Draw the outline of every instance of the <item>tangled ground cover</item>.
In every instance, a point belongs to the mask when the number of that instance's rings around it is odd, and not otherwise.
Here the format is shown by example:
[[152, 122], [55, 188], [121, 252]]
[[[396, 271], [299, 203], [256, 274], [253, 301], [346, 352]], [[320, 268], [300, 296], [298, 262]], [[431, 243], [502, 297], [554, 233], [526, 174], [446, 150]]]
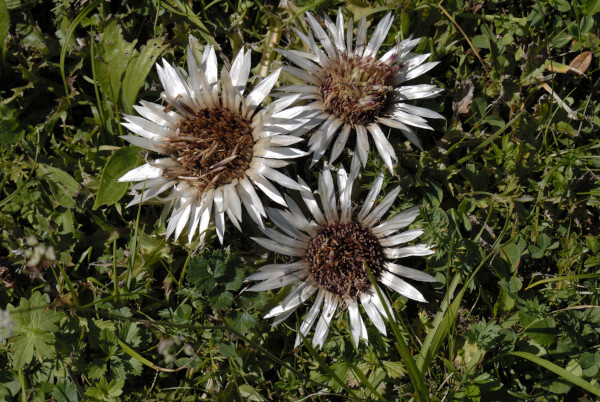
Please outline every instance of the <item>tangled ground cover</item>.
[[[151, 2], [0, 0], [0, 370], [0, 400], [131, 400], [270, 399], [589, 400], [600, 397], [600, 219], [600, 70], [600, 0], [486, 1], [271, 2], [170, 0]], [[395, 19], [382, 50], [410, 37], [422, 38], [414, 51], [441, 63], [413, 82], [443, 87], [442, 95], [418, 103], [446, 118], [430, 122], [435, 131], [417, 130], [423, 151], [394, 129], [383, 129], [399, 159], [391, 173], [373, 145], [355, 191], [354, 203], [361, 204], [378, 174], [386, 171], [380, 201], [397, 187], [402, 188], [389, 214], [394, 215], [414, 205], [423, 205], [414, 227], [424, 230], [419, 241], [436, 247], [432, 257], [409, 259], [409, 265], [435, 277], [439, 282], [415, 284], [429, 303], [420, 303], [386, 290], [396, 321], [387, 322], [387, 336], [366, 321], [369, 342], [354, 346], [347, 312], [338, 309], [322, 349], [316, 350], [309, 341], [294, 349], [298, 327], [309, 308], [299, 308], [293, 317], [274, 327], [262, 317], [285, 297], [289, 290], [251, 293], [243, 279], [276, 258], [249, 238], [262, 233], [246, 214], [241, 224], [243, 235], [230, 226], [222, 246], [211, 228], [201, 250], [184, 238], [166, 240], [160, 205], [125, 207], [132, 197], [118, 178], [144, 161], [145, 153], [119, 138], [128, 131], [120, 124], [139, 99], [157, 101], [162, 90], [154, 64], [161, 57], [183, 67], [190, 33], [201, 43], [219, 45], [219, 65], [228, 65], [241, 48], [252, 49], [252, 76], [264, 77], [288, 62], [276, 49], [307, 50], [291, 28], [307, 33], [306, 13], [335, 16], [339, 8], [346, 18], [366, 18], [370, 31], [389, 11]], [[283, 170], [290, 178], [301, 176], [316, 190], [320, 167], [309, 168], [309, 158], [294, 162]], [[297, 77], [282, 73], [277, 86], [297, 83]], [[352, 156], [346, 151], [338, 159], [348, 167]]]

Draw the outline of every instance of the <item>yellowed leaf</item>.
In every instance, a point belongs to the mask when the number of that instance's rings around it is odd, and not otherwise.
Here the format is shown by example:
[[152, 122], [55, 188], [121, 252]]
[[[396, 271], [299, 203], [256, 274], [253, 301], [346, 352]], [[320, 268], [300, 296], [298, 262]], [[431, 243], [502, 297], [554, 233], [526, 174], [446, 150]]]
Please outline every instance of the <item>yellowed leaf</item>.
[[585, 51], [575, 57], [569, 65], [570, 70], [580, 75], [582, 75], [586, 72], [590, 65], [592, 60], [592, 53], [589, 51]]
[[570, 66], [554, 61], [549, 61], [547, 64], [546, 69], [553, 72], [562, 73], [566, 73], [570, 70]]

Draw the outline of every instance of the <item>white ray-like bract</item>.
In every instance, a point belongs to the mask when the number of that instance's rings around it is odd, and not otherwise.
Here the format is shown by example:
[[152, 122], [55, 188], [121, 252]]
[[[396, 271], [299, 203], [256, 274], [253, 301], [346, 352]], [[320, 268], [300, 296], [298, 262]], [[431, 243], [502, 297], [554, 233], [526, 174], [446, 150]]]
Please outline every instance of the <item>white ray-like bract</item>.
[[190, 243], [199, 234], [201, 244], [213, 214], [218, 237], [222, 244], [225, 231], [225, 216], [241, 231], [242, 204], [251, 218], [259, 227], [264, 227], [262, 219], [266, 214], [256, 189], [260, 189], [270, 200], [285, 206], [286, 202], [273, 182], [296, 190], [299, 185], [277, 169], [288, 165], [290, 159], [303, 156], [307, 153], [289, 146], [300, 142], [303, 138], [288, 134], [307, 122], [301, 118], [302, 109], [291, 106], [300, 95], [288, 95], [262, 108], [262, 103], [271, 92], [280, 74], [280, 70], [273, 72], [247, 93], [246, 89], [251, 66], [251, 51], [240, 50], [229, 70], [223, 66], [219, 78], [217, 58], [214, 46], [205, 46], [204, 52], [194, 52], [199, 43], [191, 35], [187, 58], [187, 71], [164, 62], [156, 66], [159, 78], [164, 89], [161, 95], [165, 105], [142, 101], [135, 108], [140, 116], [125, 116], [123, 126], [136, 135], [124, 135], [124, 139], [135, 145], [164, 155], [128, 172], [120, 178], [120, 182], [138, 182], [132, 187], [138, 193], [128, 205], [132, 205], [151, 200], [163, 201], [167, 209], [172, 210], [167, 222], [166, 235], [177, 239], [186, 229]]
[[248, 291], [267, 291], [295, 283], [294, 288], [281, 304], [272, 309], [265, 318], [275, 317], [274, 325], [283, 321], [312, 296], [316, 294], [313, 304], [300, 326], [296, 347], [316, 324], [312, 346], [322, 346], [327, 337], [331, 320], [339, 305], [348, 311], [352, 339], [357, 346], [360, 338], [367, 340], [367, 333], [358, 305], [362, 305], [365, 313], [379, 331], [386, 333], [383, 318], [387, 318], [383, 303], [390, 304], [386, 298], [380, 299], [368, 275], [367, 266], [377, 281], [392, 290], [414, 300], [425, 302], [425, 298], [417, 289], [402, 278], [415, 281], [430, 282], [436, 281], [433, 277], [423, 272], [395, 263], [395, 259], [410, 256], [429, 256], [435, 252], [432, 248], [423, 244], [401, 246], [424, 234], [421, 229], [413, 229], [397, 233], [401, 229], [411, 224], [419, 214], [419, 209], [415, 207], [404, 210], [387, 221], [383, 219], [399, 192], [398, 188], [391, 190], [380, 202], [376, 202], [382, 187], [383, 174], [379, 175], [371, 187], [366, 202], [360, 209], [352, 207], [350, 197], [356, 173], [347, 174], [343, 167], [339, 167], [337, 174], [338, 194], [336, 198], [334, 178], [326, 163], [318, 181], [320, 207], [312, 191], [299, 178], [301, 196], [312, 216], [306, 217], [292, 199], [286, 197], [289, 210], [285, 211], [275, 208], [267, 208], [267, 215], [280, 230], [265, 228], [264, 233], [269, 238], [253, 238], [262, 246], [269, 250], [285, 256], [294, 261], [280, 264], [272, 264], [261, 267], [258, 272], [247, 277], [246, 281], [258, 281]]
[[302, 130], [306, 132], [313, 129], [308, 143], [313, 165], [322, 158], [331, 145], [330, 163], [334, 162], [344, 149], [352, 131], [357, 135], [352, 164], [352, 172], [366, 164], [369, 147], [368, 132], [388, 170], [393, 171], [393, 165], [397, 160], [394, 148], [381, 129], [381, 125], [400, 130], [417, 147], [422, 148], [420, 141], [411, 127], [431, 129], [425, 118], [444, 119], [439, 113], [410, 104], [414, 99], [428, 99], [436, 96], [443, 90], [431, 84], [403, 85], [408, 81], [425, 73], [436, 66], [438, 62], [424, 62], [429, 58], [429, 54], [418, 55], [411, 52], [420, 39], [405, 39], [377, 59], [377, 55], [393, 22], [391, 13], [385, 16], [375, 28], [370, 39], [367, 43], [367, 25], [364, 16], [358, 25], [355, 42], [353, 41], [354, 29], [352, 18], [345, 27], [341, 9], [334, 24], [328, 16], [324, 16], [325, 30], [310, 12], [306, 17], [310, 27], [307, 35], [295, 30], [309, 51], [279, 50], [281, 54], [298, 67], [285, 66], [284, 70], [305, 83], [281, 88], [286, 94], [300, 94], [299, 100], [306, 102], [301, 108], [309, 120]]

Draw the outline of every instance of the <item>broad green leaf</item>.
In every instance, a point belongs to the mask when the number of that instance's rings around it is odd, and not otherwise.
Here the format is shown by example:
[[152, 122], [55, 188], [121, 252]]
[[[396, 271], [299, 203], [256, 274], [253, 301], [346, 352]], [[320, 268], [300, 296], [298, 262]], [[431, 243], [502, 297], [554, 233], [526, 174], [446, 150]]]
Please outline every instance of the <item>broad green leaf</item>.
[[57, 203], [65, 207], [70, 208], [76, 207], [75, 196], [79, 189], [79, 184], [72, 176], [60, 169], [42, 164], [38, 165], [38, 176], [44, 180], [47, 181], [50, 186], [51, 191]]
[[599, 12], [600, 12], [600, 0], [587, 0], [583, 2], [583, 8], [585, 11], [587, 15], [592, 16]]
[[138, 165], [141, 159], [140, 149], [138, 147], [131, 146], [125, 147], [118, 150], [110, 156], [102, 172], [98, 191], [93, 208], [94, 210], [103, 205], [112, 205], [121, 199], [129, 187], [129, 183], [124, 183], [118, 182], [119, 178]]
[[224, 309], [230, 306], [234, 299], [233, 295], [228, 291], [221, 291], [210, 297], [210, 304], [212, 308], [217, 309]]
[[10, 312], [15, 324], [14, 330], [16, 334], [12, 340], [12, 348], [15, 352], [13, 356], [14, 369], [21, 369], [33, 361], [32, 360], [35, 353], [40, 359], [52, 358], [55, 354], [54, 344], [55, 340], [55, 334], [59, 329], [56, 323], [60, 321], [64, 315], [51, 310], [47, 310], [49, 304], [48, 297], [43, 297], [39, 292], [35, 292], [30, 299], [22, 298], [19, 307], [16, 308], [9, 304], [7, 310]]
[[100, 43], [98, 45], [98, 54], [97, 59], [92, 61], [96, 64], [97, 78], [102, 91], [115, 105], [118, 104], [119, 97], [123, 76], [129, 62], [134, 55], [134, 44], [124, 40], [121, 33], [121, 29], [116, 20], [111, 20], [104, 29]]
[[143, 85], [147, 76], [159, 55], [165, 50], [166, 46], [163, 38], [150, 39], [147, 44], [141, 48], [141, 52], [134, 55], [127, 66], [122, 84], [121, 92], [122, 92], [121, 98], [123, 109], [126, 113], [133, 113], [132, 106], [135, 102], [138, 92]]

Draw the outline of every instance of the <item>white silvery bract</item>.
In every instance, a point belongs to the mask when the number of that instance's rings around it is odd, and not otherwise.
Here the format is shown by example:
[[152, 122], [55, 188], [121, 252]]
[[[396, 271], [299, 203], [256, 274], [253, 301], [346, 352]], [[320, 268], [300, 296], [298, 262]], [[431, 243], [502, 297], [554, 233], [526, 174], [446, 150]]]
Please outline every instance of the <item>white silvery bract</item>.
[[292, 50], [279, 50], [279, 52], [298, 67], [285, 66], [284, 70], [294, 77], [303, 81], [303, 85], [292, 85], [280, 88], [287, 93], [301, 93], [301, 98], [309, 102], [303, 106], [305, 114], [313, 117], [303, 130], [315, 129], [308, 142], [313, 165], [323, 156], [333, 142], [329, 163], [335, 162], [343, 150], [352, 131], [356, 133], [356, 142], [351, 171], [366, 165], [369, 148], [368, 132], [390, 172], [397, 158], [393, 147], [386, 137], [381, 126], [388, 126], [399, 130], [413, 143], [421, 149], [421, 143], [411, 127], [431, 129], [425, 118], [444, 119], [439, 113], [412, 104], [412, 100], [436, 97], [443, 89], [428, 84], [404, 85], [408, 81], [421, 75], [436, 66], [437, 62], [425, 62], [430, 54], [417, 55], [411, 52], [420, 39], [409, 39], [399, 42], [377, 60], [377, 54], [387, 35], [393, 21], [391, 14], [386, 15], [376, 27], [367, 43], [367, 24], [364, 17], [360, 20], [354, 41], [354, 25], [351, 18], [346, 27], [340, 9], [335, 23], [324, 16], [325, 30], [310, 12], [305, 15], [310, 27], [307, 36], [295, 29], [298, 36], [308, 48], [308, 52]]
[[358, 345], [360, 338], [367, 340], [367, 332], [359, 310], [359, 303], [363, 306], [365, 313], [379, 331], [385, 334], [386, 330], [383, 318], [387, 317], [383, 303], [389, 304], [389, 300], [379, 298], [366, 270], [365, 264], [378, 282], [411, 299], [426, 302], [418, 290], [402, 278], [426, 282], [436, 281], [433, 277], [425, 273], [396, 263], [396, 259], [412, 256], [427, 256], [435, 253], [432, 248], [423, 244], [400, 246], [420, 236], [424, 232], [418, 228], [396, 233], [411, 224], [419, 214], [419, 208], [415, 207], [404, 210], [386, 221], [381, 220], [399, 194], [399, 188], [390, 191], [380, 202], [376, 203], [383, 183], [383, 174], [378, 176], [371, 188], [360, 210], [353, 208], [350, 197], [356, 174], [348, 175], [342, 166], [337, 171], [337, 183], [339, 198], [335, 196], [334, 178], [326, 164], [318, 179], [318, 191], [321, 205], [320, 209], [313, 193], [300, 178], [301, 196], [312, 216], [307, 218], [296, 203], [286, 195], [288, 210], [268, 208], [266, 213], [279, 230], [266, 227], [263, 231], [267, 238], [253, 239], [267, 249], [280, 254], [292, 257], [291, 262], [263, 266], [246, 280], [261, 281], [250, 287], [249, 291], [265, 291], [295, 284], [292, 290], [281, 303], [270, 311], [265, 318], [275, 317], [274, 325], [283, 321], [312, 296], [316, 294], [312, 306], [300, 326], [296, 342], [296, 347], [316, 323], [316, 327], [312, 343], [315, 347], [323, 345], [327, 337], [331, 320], [339, 305], [348, 311], [353, 342]]
[[218, 237], [222, 244], [225, 231], [225, 215], [239, 231], [243, 205], [254, 222], [262, 228], [265, 211], [256, 189], [260, 189], [273, 201], [285, 206], [285, 201], [272, 182], [294, 189], [298, 187], [297, 183], [277, 170], [287, 165], [291, 159], [307, 154], [289, 146], [303, 140], [299, 136], [286, 135], [305, 123], [295, 117], [303, 111], [290, 106], [299, 95], [286, 96], [261, 109], [261, 104], [270, 93], [280, 74], [279, 69], [266, 77], [250, 92], [245, 94], [251, 66], [251, 52], [240, 50], [229, 69], [222, 67], [219, 79], [217, 58], [214, 46], [205, 46], [204, 51], [199, 53], [197, 40], [190, 36], [187, 58], [187, 71], [167, 63], [157, 64], [157, 72], [164, 91], [161, 95], [164, 105], [143, 101], [135, 108], [140, 116], [125, 115], [123, 126], [137, 135], [124, 135], [124, 139], [137, 146], [164, 155], [130, 171], [120, 178], [120, 182], [139, 182], [131, 187], [138, 193], [128, 206], [151, 200], [165, 203], [166, 212], [173, 210], [167, 222], [166, 235], [177, 239], [186, 227], [190, 243], [199, 233], [201, 243], [213, 215]]

